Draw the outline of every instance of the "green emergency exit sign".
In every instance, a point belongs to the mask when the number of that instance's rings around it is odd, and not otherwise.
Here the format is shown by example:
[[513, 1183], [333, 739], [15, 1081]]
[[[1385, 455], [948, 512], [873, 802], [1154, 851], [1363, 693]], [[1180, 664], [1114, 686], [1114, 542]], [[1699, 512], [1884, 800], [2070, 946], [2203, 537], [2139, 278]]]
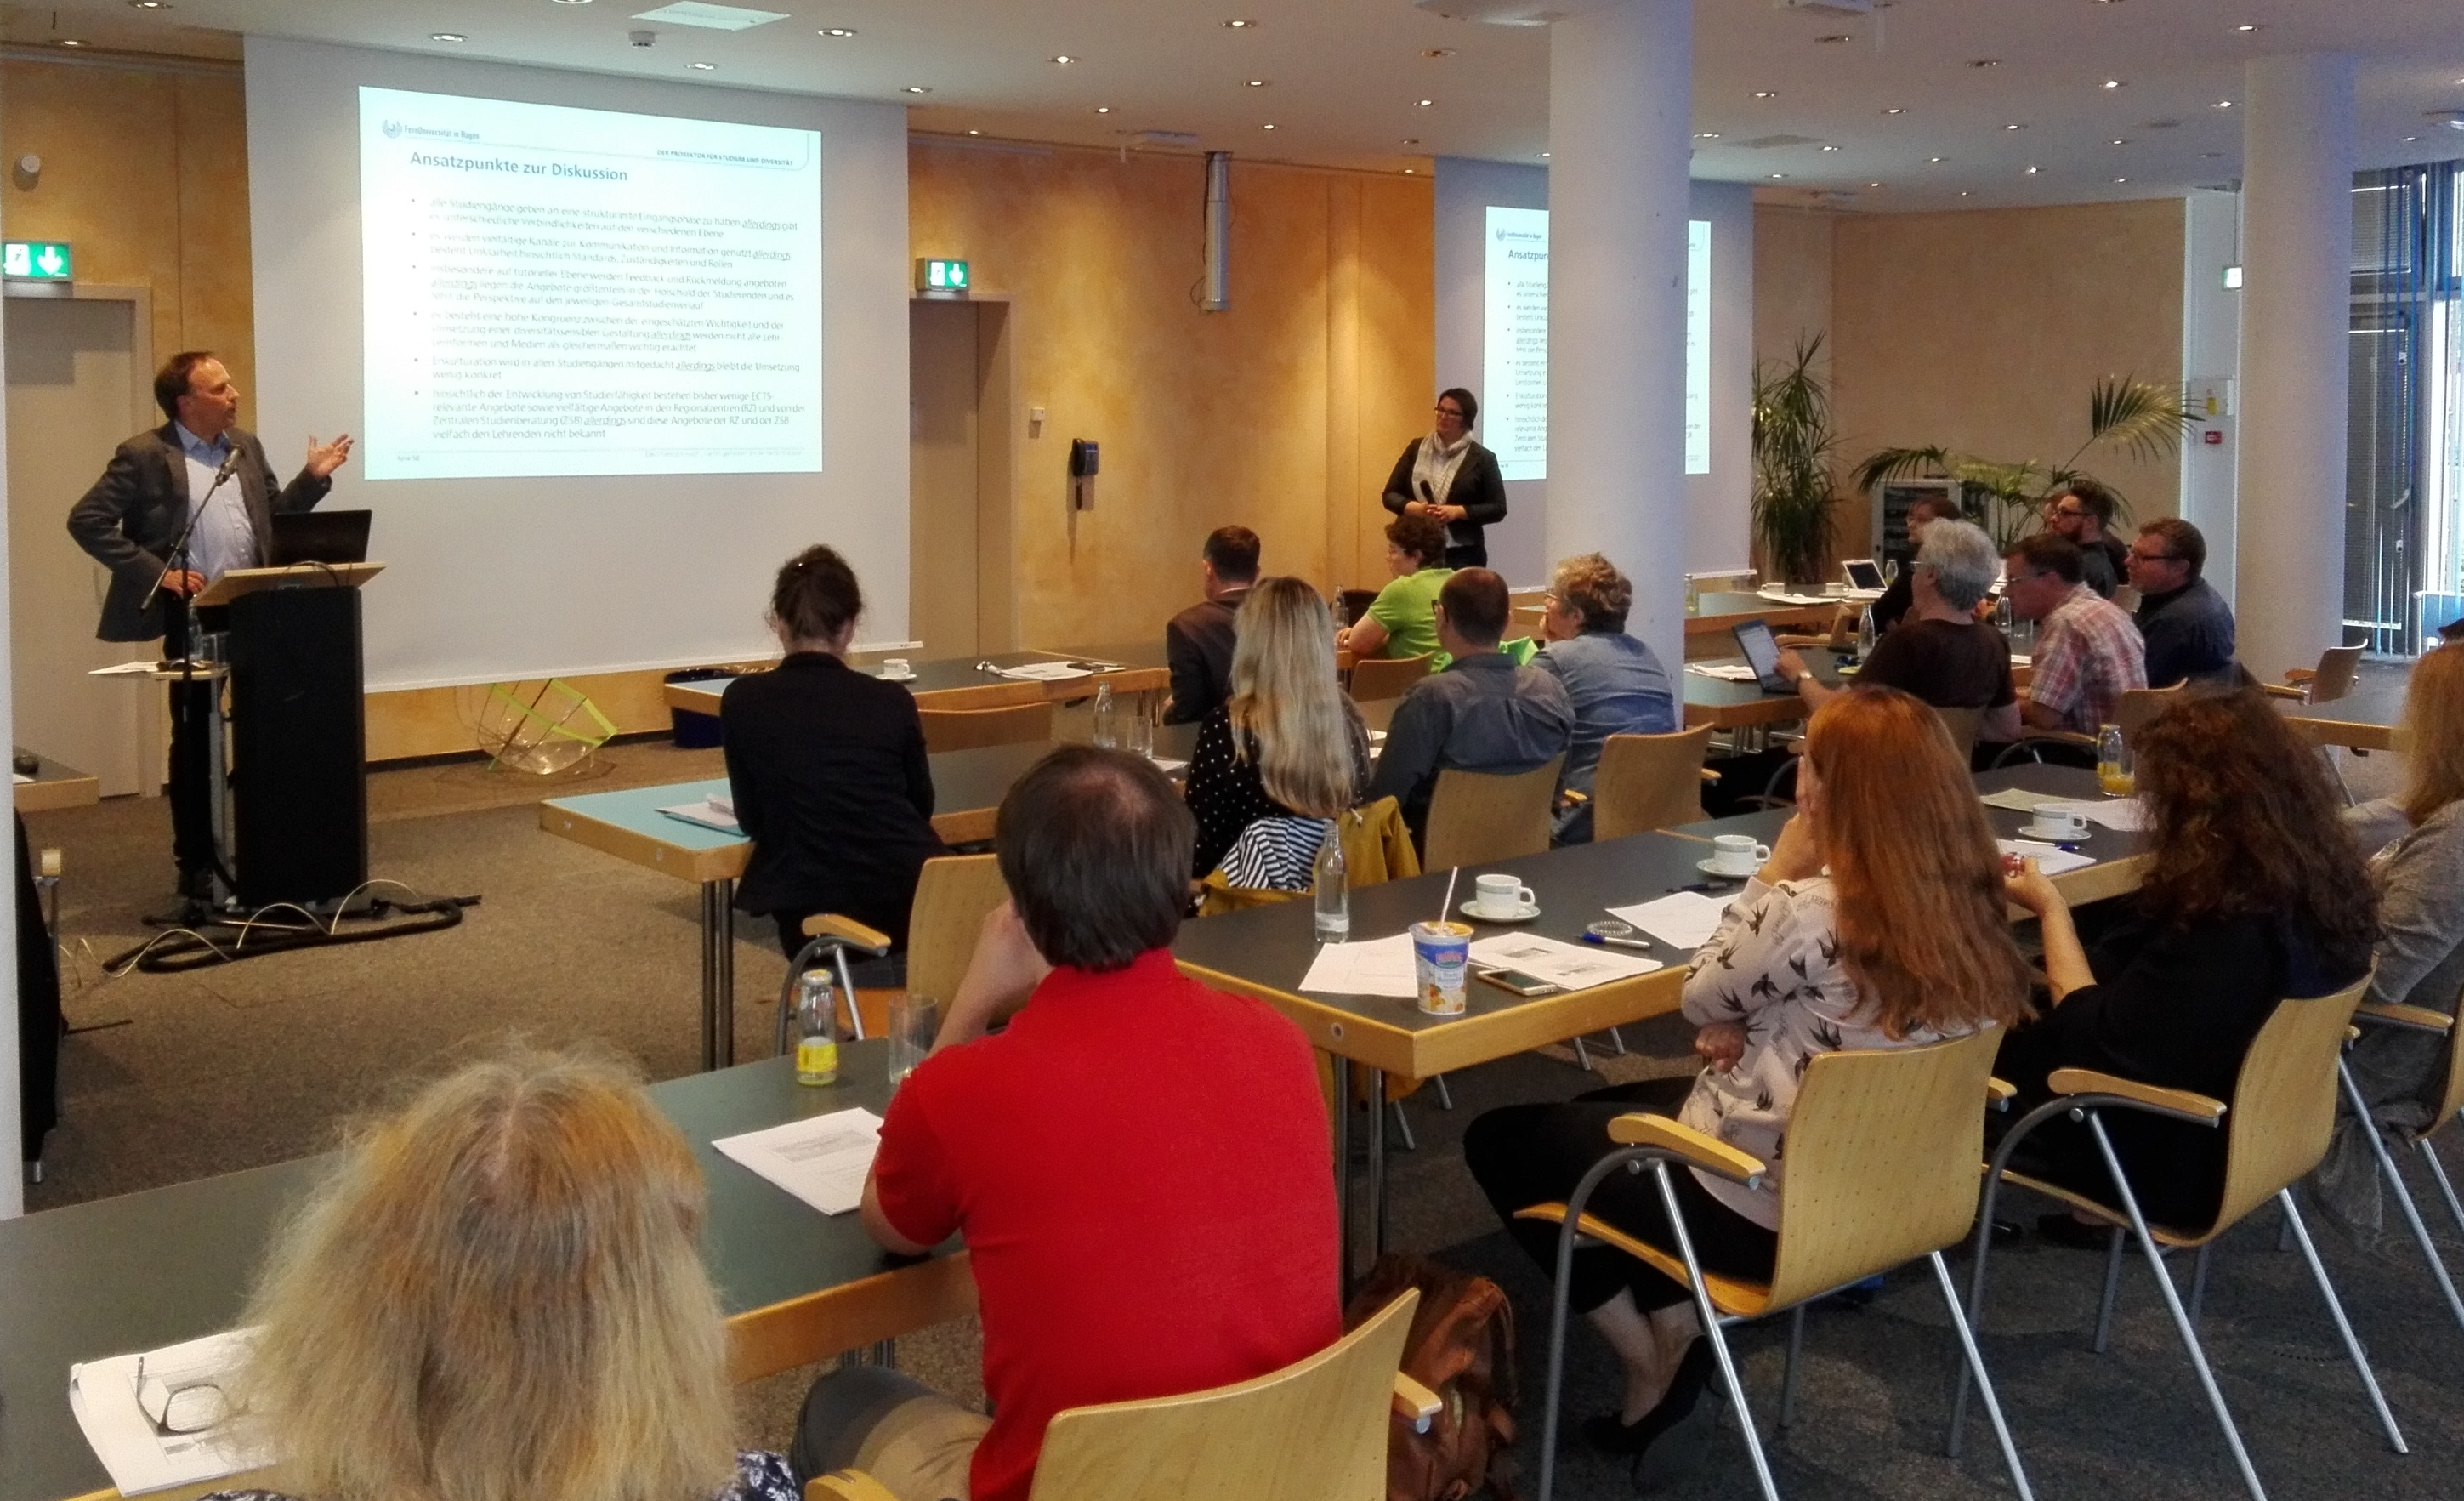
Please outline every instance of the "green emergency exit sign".
[[969, 290], [969, 264], [963, 260], [937, 258], [927, 258], [916, 261], [916, 291], [923, 297], [963, 298]]
[[0, 242], [0, 276], [11, 280], [70, 281], [74, 279], [72, 245], [68, 242], [11, 241]]

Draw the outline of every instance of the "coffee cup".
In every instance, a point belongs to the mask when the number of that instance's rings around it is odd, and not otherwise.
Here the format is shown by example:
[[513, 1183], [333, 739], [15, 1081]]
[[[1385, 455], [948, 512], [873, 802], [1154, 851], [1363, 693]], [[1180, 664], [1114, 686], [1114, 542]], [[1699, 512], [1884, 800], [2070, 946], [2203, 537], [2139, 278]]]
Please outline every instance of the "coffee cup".
[[914, 674], [909, 659], [899, 658], [886, 658], [881, 662], [880, 675], [886, 680], [903, 680], [913, 678]]
[[1473, 908], [1477, 916], [1499, 920], [1516, 917], [1536, 905], [1536, 897], [1529, 888], [1521, 884], [1518, 878], [1509, 874], [1485, 874], [1476, 877]]
[[1770, 848], [1746, 835], [1725, 834], [1714, 837], [1710, 865], [1723, 873], [1745, 875], [1753, 873], [1771, 857]]
[[1468, 948], [1473, 930], [1467, 924], [1447, 921], [1417, 922], [1409, 929], [1413, 944], [1419, 1009], [1434, 1015], [1459, 1015], [1465, 1012]]
[[2088, 831], [2088, 820], [2077, 809], [2041, 806], [2034, 811], [2034, 822], [2023, 829], [2024, 833], [2045, 840], [2074, 840], [2085, 837]]

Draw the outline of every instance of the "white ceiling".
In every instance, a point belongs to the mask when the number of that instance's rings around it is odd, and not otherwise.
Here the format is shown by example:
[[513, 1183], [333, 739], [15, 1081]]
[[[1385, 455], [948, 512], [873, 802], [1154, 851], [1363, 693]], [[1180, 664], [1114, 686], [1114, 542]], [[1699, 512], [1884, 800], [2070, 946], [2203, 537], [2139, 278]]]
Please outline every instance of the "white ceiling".
[[[1539, 163], [1548, 145], [1548, 37], [1545, 31], [1443, 20], [1399, 0], [753, 0], [790, 18], [732, 33], [633, 19], [662, 0], [182, 0], [150, 11], [118, 0], [0, 7], [0, 34], [17, 44], [236, 56], [235, 33], [254, 33], [743, 87], [908, 101], [918, 131], [1111, 145], [1137, 129], [1181, 130], [1243, 156], [1423, 173], [1437, 154]], [[2340, 49], [2359, 57], [2359, 166], [2464, 156], [2464, 137], [2424, 118], [2433, 108], [2464, 108], [2464, 11], [2454, 0], [1898, 0], [1867, 20], [1775, 10], [1770, 0], [1697, 0], [1696, 122], [1698, 177], [1754, 183], [1770, 196], [1815, 193], [1858, 210], [1952, 208], [2170, 195], [2238, 177], [2245, 61], [2266, 54]], [[626, 33], [655, 30], [656, 46], [638, 51]], [[1806, 143], [1750, 145], [1793, 135]]]

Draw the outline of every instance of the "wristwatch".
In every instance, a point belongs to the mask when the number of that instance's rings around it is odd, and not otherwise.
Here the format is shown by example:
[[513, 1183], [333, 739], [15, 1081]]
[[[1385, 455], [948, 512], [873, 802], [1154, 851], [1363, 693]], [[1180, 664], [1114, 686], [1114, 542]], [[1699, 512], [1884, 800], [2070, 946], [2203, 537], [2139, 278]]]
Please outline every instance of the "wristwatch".
[[1801, 670], [1796, 678], [1796, 682], [1800, 684], [1816, 679], [1817, 674], [1810, 670]]

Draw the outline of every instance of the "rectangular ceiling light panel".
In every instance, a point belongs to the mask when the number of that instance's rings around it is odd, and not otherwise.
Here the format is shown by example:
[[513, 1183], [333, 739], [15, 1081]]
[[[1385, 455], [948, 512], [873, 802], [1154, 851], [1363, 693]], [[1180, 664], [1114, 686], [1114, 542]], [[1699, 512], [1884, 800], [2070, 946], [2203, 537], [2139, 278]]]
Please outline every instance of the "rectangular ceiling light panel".
[[633, 19], [727, 32], [737, 32], [787, 18], [785, 13], [711, 3], [700, 0], [676, 0], [671, 4], [636, 14]]

